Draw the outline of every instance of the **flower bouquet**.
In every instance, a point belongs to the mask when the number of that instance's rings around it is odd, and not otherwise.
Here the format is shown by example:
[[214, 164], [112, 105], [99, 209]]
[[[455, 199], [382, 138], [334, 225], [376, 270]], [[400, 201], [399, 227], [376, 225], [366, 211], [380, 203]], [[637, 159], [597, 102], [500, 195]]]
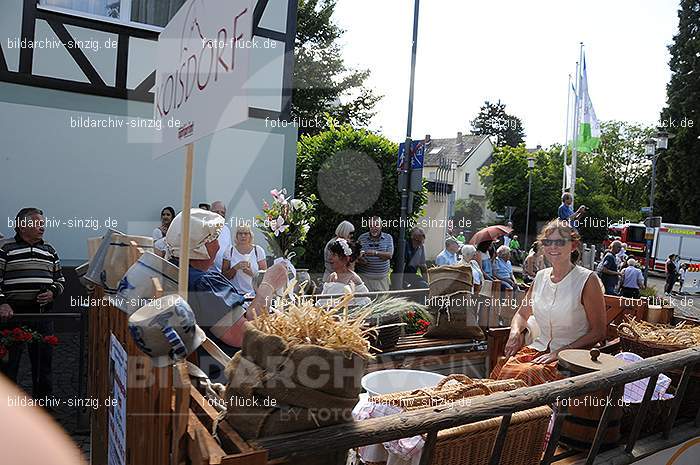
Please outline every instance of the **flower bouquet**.
[[262, 233], [276, 256], [284, 259], [300, 258], [305, 252], [304, 245], [308, 231], [315, 220], [313, 216], [315, 198], [314, 194], [307, 199], [288, 198], [286, 189], [273, 189], [270, 193], [273, 199], [272, 204], [264, 201], [262, 210], [263, 214], [256, 217], [256, 226]]
[[421, 335], [426, 332], [430, 324], [430, 316], [424, 311], [419, 310], [415, 311], [409, 311], [404, 314], [402, 318], [404, 323], [406, 324], [405, 330], [406, 334], [412, 334]]
[[53, 346], [57, 345], [59, 341], [57, 336], [53, 335], [43, 335], [32, 329], [23, 326], [11, 329], [7, 328], [0, 331], [0, 360], [7, 361], [9, 354], [9, 350], [12, 346], [26, 342], [31, 343], [45, 343]]

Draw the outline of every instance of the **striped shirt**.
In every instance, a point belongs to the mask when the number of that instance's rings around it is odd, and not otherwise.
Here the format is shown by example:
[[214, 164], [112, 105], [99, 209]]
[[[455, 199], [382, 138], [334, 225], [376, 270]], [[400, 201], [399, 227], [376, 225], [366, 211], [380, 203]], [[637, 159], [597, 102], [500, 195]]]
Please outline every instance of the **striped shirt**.
[[37, 295], [43, 291], [48, 290], [52, 291], [55, 297], [63, 292], [65, 283], [58, 255], [52, 246], [42, 240], [32, 245], [26, 242], [17, 235], [12, 239], [4, 242], [0, 248], [0, 304], [27, 306], [35, 304]]
[[[390, 265], [390, 261], [376, 256], [365, 255], [364, 257], [366, 264], [357, 264], [356, 271], [369, 278], [374, 279], [381, 279], [388, 275]], [[390, 252], [393, 256], [394, 248], [393, 239], [388, 233], [380, 233], [380, 237], [376, 240], [372, 238], [368, 231], [359, 236], [358, 241], [361, 247], [364, 252], [374, 251], [379, 252]]]

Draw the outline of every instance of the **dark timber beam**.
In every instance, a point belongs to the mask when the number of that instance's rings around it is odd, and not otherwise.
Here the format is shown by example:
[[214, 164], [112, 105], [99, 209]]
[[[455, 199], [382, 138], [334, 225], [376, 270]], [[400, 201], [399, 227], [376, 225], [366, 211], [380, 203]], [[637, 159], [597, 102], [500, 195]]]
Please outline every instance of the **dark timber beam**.
[[75, 40], [70, 34], [63, 24], [53, 20], [46, 21], [47, 22], [56, 35], [61, 41], [66, 49], [73, 58], [81, 70], [92, 84], [101, 87], [107, 87], [106, 84], [84, 53], [76, 44]]

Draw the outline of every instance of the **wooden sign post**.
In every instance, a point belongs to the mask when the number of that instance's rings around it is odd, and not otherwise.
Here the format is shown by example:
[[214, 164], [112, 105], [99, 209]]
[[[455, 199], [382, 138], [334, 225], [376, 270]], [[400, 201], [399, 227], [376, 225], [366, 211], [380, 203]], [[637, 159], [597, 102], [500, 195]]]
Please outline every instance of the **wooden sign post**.
[[190, 226], [190, 213], [192, 193], [192, 176], [195, 141], [242, 122], [248, 118], [248, 104], [245, 85], [249, 77], [249, 60], [252, 36], [253, 0], [188, 0], [175, 15], [159, 35], [156, 80], [154, 91], [154, 119], [159, 122], [161, 140], [154, 145], [154, 159], [167, 154], [185, 146], [186, 150], [184, 171], [179, 280], [179, 294], [187, 300]]
[[183, 188], [183, 198], [182, 217], [180, 241], [180, 250], [178, 280], [178, 293], [183, 299], [187, 300], [188, 296], [188, 283], [190, 228], [190, 210], [192, 191], [192, 177], [194, 153], [194, 143], [188, 143], [186, 149]]

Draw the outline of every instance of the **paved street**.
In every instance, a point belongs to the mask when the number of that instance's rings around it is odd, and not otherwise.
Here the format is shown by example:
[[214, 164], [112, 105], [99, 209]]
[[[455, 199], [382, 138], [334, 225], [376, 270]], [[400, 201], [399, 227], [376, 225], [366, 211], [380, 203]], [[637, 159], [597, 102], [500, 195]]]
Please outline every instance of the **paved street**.
[[[700, 295], [689, 295], [685, 296], [677, 295], [671, 297], [671, 303], [675, 308], [675, 315], [700, 320]], [[649, 276], [648, 285], [656, 287], [658, 295], [664, 294], [663, 293], [665, 282], [663, 278], [656, 276]], [[678, 290], [678, 284], [676, 284], [675, 289]]]
[[[57, 332], [59, 343], [54, 350], [53, 361], [54, 389], [54, 395], [61, 400], [61, 405], [55, 407], [49, 412], [57, 422], [61, 425], [88, 457], [90, 452], [89, 411], [80, 412], [74, 407], [69, 407], [68, 402], [75, 404], [77, 399], [86, 397], [86, 390], [87, 375], [83, 380], [83, 394], [79, 393], [78, 373], [79, 355], [79, 338], [76, 332], [67, 333]], [[18, 383], [26, 392], [31, 393], [31, 375], [29, 358], [25, 349], [22, 359], [19, 376]], [[87, 365], [86, 361], [87, 353], [82, 360]]]

